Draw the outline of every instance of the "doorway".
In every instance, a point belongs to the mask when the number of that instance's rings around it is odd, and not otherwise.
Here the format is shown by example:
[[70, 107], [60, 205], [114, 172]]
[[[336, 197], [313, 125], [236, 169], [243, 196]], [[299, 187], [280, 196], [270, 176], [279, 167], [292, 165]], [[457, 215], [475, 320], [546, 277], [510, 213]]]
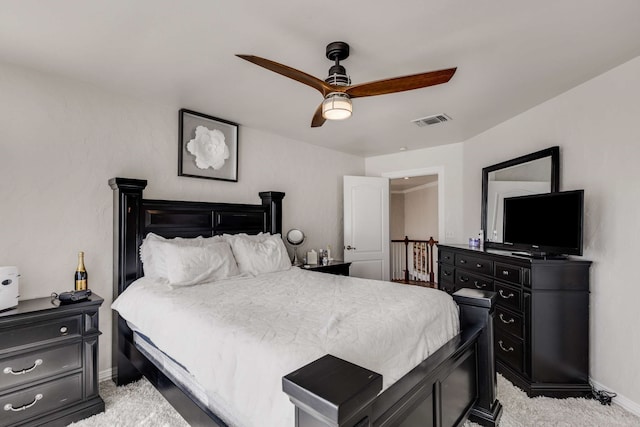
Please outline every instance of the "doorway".
[[[391, 280], [399, 282], [424, 286], [435, 287], [437, 268], [437, 249], [436, 244], [439, 238], [443, 217], [442, 212], [443, 208], [441, 191], [442, 183], [441, 171], [435, 168], [429, 170], [397, 172], [390, 175], [390, 209], [391, 269]], [[397, 176], [404, 173], [407, 175]]]

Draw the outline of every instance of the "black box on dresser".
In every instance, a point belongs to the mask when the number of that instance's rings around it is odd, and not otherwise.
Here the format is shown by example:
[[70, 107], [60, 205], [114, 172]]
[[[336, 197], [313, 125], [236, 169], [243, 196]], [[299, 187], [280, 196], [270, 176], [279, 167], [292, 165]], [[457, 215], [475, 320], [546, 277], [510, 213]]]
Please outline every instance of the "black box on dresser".
[[0, 426], [62, 426], [104, 411], [104, 403], [99, 395], [98, 384], [98, 341], [100, 333], [98, 311], [104, 300], [94, 293], [87, 301], [62, 305], [48, 297], [21, 301], [17, 308], [0, 313]]
[[438, 288], [450, 293], [463, 288], [473, 288], [494, 291], [498, 294], [495, 316], [495, 350], [497, 371], [531, 396], [572, 397], [589, 395], [591, 391], [589, 383], [589, 275], [590, 261], [574, 259], [538, 259], [514, 255], [510, 251], [471, 248], [465, 245], [438, 245]]

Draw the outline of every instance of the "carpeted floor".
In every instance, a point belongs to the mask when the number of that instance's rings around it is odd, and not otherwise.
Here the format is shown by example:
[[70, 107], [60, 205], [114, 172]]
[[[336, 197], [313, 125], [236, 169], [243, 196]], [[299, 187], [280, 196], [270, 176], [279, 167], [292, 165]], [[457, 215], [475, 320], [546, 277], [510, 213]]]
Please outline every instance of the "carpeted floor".
[[[636, 427], [640, 426], [640, 419], [618, 406], [603, 406], [596, 400], [574, 399], [528, 398], [525, 393], [515, 387], [502, 377], [498, 375], [498, 397], [504, 406], [504, 410], [500, 426], [505, 427], [588, 427], [623, 426]], [[136, 383], [116, 389], [111, 381], [100, 383], [101, 394], [106, 404], [106, 412], [73, 424], [74, 427], [127, 427], [131, 426], [166, 427], [186, 427], [187, 424], [145, 379]], [[472, 423], [466, 423], [464, 427], [477, 427]]]

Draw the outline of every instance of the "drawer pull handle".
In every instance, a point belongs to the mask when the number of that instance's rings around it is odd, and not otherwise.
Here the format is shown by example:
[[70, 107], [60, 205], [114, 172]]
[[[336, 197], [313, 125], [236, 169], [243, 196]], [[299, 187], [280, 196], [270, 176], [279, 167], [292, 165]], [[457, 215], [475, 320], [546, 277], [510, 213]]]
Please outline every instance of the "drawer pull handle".
[[501, 288], [499, 291], [500, 296], [505, 299], [507, 299], [511, 298], [515, 296], [513, 293], [510, 293], [507, 295], [506, 296]]
[[509, 275], [509, 271], [505, 270], [504, 271], [503, 269], [502, 274], [507, 276]]
[[443, 275], [446, 276], [450, 276], [451, 274], [451, 272], [445, 271], [443, 269]]
[[500, 313], [499, 316], [500, 319], [503, 323], [508, 324], [516, 322], [514, 318], [508, 319], [510, 320], [505, 320], [505, 319], [502, 313]]
[[62, 326], [60, 329], [60, 333], [64, 335], [68, 334], [68, 328], [66, 326]]
[[4, 406], [4, 410], [7, 411], [11, 411], [16, 412], [23, 411], [33, 406], [40, 400], [43, 398], [43, 394], [37, 394], [34, 398], [34, 400], [29, 404], [24, 405], [16, 408], [14, 408], [12, 404], [9, 403]]
[[462, 259], [458, 262], [460, 262], [460, 264], [466, 264], [466, 260]]
[[505, 348], [502, 340], [499, 340], [498, 342], [499, 346], [502, 350], [506, 352], [510, 352], [514, 351], [514, 348], [510, 346], [509, 348]]
[[478, 281], [474, 281], [474, 284], [476, 288], [481, 289], [486, 287], [488, 285], [485, 283], [480, 283], [479, 285]]
[[15, 371], [10, 367], [8, 367], [4, 368], [3, 373], [6, 374], [19, 375], [26, 374], [36, 369], [36, 367], [42, 364], [43, 360], [38, 358], [30, 368], [22, 369], [24, 370]]
[[478, 263], [476, 265], [477, 268], [482, 268], [483, 267], [482, 264]]
[[468, 277], [460, 276], [459, 279], [461, 282], [465, 283], [469, 281], [469, 278]]

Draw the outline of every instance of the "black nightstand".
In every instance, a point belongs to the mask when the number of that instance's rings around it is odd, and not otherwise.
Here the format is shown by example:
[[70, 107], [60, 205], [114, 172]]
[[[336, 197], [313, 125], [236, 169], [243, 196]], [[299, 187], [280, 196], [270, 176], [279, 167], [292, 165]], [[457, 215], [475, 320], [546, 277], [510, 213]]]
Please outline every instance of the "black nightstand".
[[0, 426], [34, 426], [39, 425], [62, 426], [104, 411], [104, 403], [98, 393], [98, 341], [99, 335], [98, 310], [104, 300], [94, 293], [89, 300], [74, 304], [62, 305], [48, 297], [21, 301], [17, 308], [0, 313], [0, 414]]
[[334, 260], [325, 265], [313, 264], [309, 265], [305, 265], [299, 266], [304, 269], [332, 274], [338, 275], [349, 276], [349, 271], [351, 262], [346, 262], [339, 260]]

